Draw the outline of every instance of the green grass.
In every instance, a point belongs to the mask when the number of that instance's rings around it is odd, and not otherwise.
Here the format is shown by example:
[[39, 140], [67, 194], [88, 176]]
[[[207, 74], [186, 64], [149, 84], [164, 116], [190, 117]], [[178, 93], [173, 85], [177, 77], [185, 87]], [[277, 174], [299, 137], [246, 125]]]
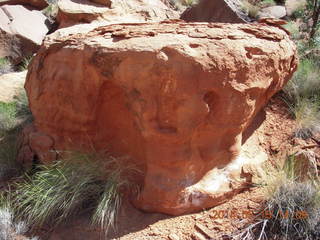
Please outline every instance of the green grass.
[[298, 70], [293, 77], [284, 88], [285, 100], [289, 107], [290, 112], [294, 117], [297, 123], [297, 128], [295, 131], [295, 136], [305, 138], [311, 137], [313, 133], [320, 131], [320, 124], [319, 120], [320, 116], [320, 83], [319, 85], [320, 73], [319, 66], [315, 60], [306, 58], [301, 60], [299, 65]]
[[123, 177], [123, 173], [132, 170], [120, 164], [121, 161], [110, 156], [91, 154], [70, 153], [67, 159], [46, 165], [39, 165], [34, 174], [28, 174], [23, 178], [10, 185], [10, 189], [5, 194], [6, 198], [14, 210], [16, 218], [24, 222], [33, 227], [43, 226], [47, 224], [55, 226], [65, 221], [78, 214], [89, 210], [92, 214], [92, 222], [101, 226], [102, 230], [107, 233], [110, 227], [114, 227], [118, 211], [121, 205], [121, 189], [127, 187], [131, 184], [128, 180]]
[[21, 170], [19, 165], [16, 160], [18, 153], [18, 141], [20, 132], [24, 125], [32, 120], [32, 116], [28, 106], [27, 98], [25, 92], [21, 92], [17, 97], [15, 101], [10, 103], [6, 103], [0, 102], [0, 180], [5, 181], [11, 178], [20, 174]]

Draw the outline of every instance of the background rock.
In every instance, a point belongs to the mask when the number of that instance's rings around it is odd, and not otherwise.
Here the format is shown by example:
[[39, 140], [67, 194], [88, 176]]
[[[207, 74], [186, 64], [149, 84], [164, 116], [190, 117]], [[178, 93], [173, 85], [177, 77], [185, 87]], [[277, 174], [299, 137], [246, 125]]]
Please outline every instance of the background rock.
[[286, 16], [287, 15], [286, 8], [283, 6], [270, 6], [272, 7], [263, 8], [259, 14], [259, 17], [261, 18], [265, 18], [271, 17], [280, 19]]
[[[116, 157], [125, 155], [143, 171], [143, 189], [139, 198], [135, 200], [135, 205], [146, 211], [153, 211], [176, 215], [196, 211], [222, 203], [234, 194], [242, 190], [249, 180], [248, 175], [242, 175], [242, 167], [251, 161], [241, 155], [242, 132], [247, 128], [256, 114], [267, 102], [289, 80], [296, 68], [297, 62], [295, 45], [283, 29], [263, 24], [190, 24], [170, 21], [172, 22], [112, 25], [97, 28], [85, 34], [65, 35], [48, 38], [29, 68], [26, 87], [37, 133], [47, 136], [54, 141], [52, 148], [47, 150], [83, 149], [110, 150]], [[38, 152], [39, 160], [46, 161], [40, 157], [47, 154]]]
[[287, 0], [285, 1], [285, 5], [286, 11], [288, 16], [292, 16], [292, 15], [296, 10], [303, 9], [303, 8], [306, 4], [306, 0]]
[[81, 23], [89, 23], [96, 20], [111, 23], [141, 22], [150, 21], [159, 21], [172, 18], [179, 18], [178, 13], [171, 9], [159, 0], [111, 0], [111, 4], [110, 7], [85, 0], [63, 0], [58, 2], [59, 9], [57, 19], [60, 28], [66, 27]]
[[35, 8], [36, 9], [41, 10], [47, 7], [48, 5], [48, 3], [44, 0], [0, 0], [0, 6], [7, 5], [23, 5], [29, 7]]
[[45, 36], [49, 29], [47, 25], [47, 18], [39, 11], [33, 10], [29, 10], [22, 6], [18, 5], [5, 5], [0, 8], [0, 57], [10, 57], [14, 63], [19, 63], [24, 58], [32, 56], [39, 48]]
[[199, 3], [185, 10], [181, 16], [181, 20], [182, 19], [189, 22], [212, 22], [233, 23], [245, 23], [248, 19], [244, 14], [239, 11], [241, 4], [242, 3], [238, 0], [200, 0]]
[[14, 101], [14, 98], [22, 92], [20, 91], [24, 91], [23, 87], [25, 82], [27, 71], [12, 73], [11, 73], [0, 75], [0, 102], [6, 102], [8, 103]]

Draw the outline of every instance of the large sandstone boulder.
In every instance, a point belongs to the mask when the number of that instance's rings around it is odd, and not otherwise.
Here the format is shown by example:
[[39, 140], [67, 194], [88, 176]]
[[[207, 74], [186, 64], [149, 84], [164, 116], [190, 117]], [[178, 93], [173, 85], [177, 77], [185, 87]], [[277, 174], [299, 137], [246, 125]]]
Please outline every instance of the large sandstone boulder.
[[39, 10], [41, 10], [47, 7], [48, 5], [47, 1], [45, 0], [0, 0], [0, 6], [7, 5], [23, 5], [29, 7], [35, 8]]
[[57, 20], [59, 23], [59, 28], [66, 27], [81, 23], [89, 23], [95, 21], [103, 21], [111, 23], [145, 22], [146, 21], [159, 21], [172, 18], [179, 18], [178, 13], [171, 9], [159, 0], [115, 0], [105, 1], [107, 4], [101, 4], [102, 1], [98, 0], [93, 1], [85, 0], [62, 0], [58, 2], [58, 13]]
[[264, 24], [232, 24], [194, 23], [172, 22], [111, 25], [97, 28], [85, 34], [64, 35], [56, 38], [48, 38], [30, 65], [25, 87], [28, 95], [32, 112], [35, 119], [35, 132], [29, 134], [30, 145], [40, 161], [46, 162], [56, 158], [52, 153], [70, 149], [84, 149], [108, 150], [116, 156], [126, 156], [141, 169], [144, 174], [141, 194], [133, 203], [143, 210], [161, 212], [175, 215], [196, 211], [219, 204], [243, 189], [250, 179], [250, 174], [242, 172], [243, 166], [251, 163], [251, 159], [241, 153], [242, 134], [257, 113], [268, 101], [291, 77], [297, 66], [296, 47], [284, 30], [277, 27]]
[[181, 16], [181, 20], [182, 19], [189, 22], [212, 22], [233, 23], [244, 23], [249, 20], [245, 14], [240, 11], [242, 3], [240, 0], [200, 0], [198, 4], [194, 5], [190, 8], [186, 9]]
[[47, 18], [39, 11], [35, 10], [31, 11], [22, 6], [18, 5], [6, 5], [1, 7], [0, 8], [0, 57], [10, 57], [15, 63], [19, 63], [23, 58], [31, 56], [37, 51], [42, 43], [43, 39], [48, 31], [49, 31]]

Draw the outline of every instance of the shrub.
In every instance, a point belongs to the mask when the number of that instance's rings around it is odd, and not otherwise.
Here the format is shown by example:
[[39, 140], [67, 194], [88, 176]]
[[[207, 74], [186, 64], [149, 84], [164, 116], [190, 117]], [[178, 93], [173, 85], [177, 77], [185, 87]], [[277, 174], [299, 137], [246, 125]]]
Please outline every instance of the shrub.
[[[295, 169], [297, 166], [294, 158], [289, 157], [284, 167], [276, 172], [276, 174], [268, 179], [267, 192], [267, 199], [260, 213], [256, 215], [254, 221], [245, 228], [236, 234], [236, 239], [251, 240], [261, 239], [262, 240], [272, 239], [287, 240], [315, 240], [320, 238], [320, 193], [319, 182], [312, 179], [302, 182], [299, 181], [300, 178], [296, 175], [297, 171]], [[305, 171], [308, 169], [301, 169], [301, 171]]]
[[288, 97], [291, 102], [296, 102], [300, 99], [304, 97], [311, 98], [316, 98], [320, 96], [320, 91], [319, 93], [320, 87], [319, 81], [320, 75], [319, 66], [315, 63], [313, 59], [307, 59], [309, 58], [301, 60], [297, 71], [292, 78], [285, 87], [284, 90]]
[[123, 167], [119, 164], [119, 160], [110, 156], [104, 157], [98, 155], [94, 155], [73, 153], [66, 159], [47, 165], [40, 165], [34, 174], [28, 175], [11, 185], [10, 190], [6, 194], [6, 198], [10, 199], [10, 202], [18, 219], [25, 221], [31, 226], [42, 226], [47, 223], [54, 226], [85, 210], [91, 209], [93, 212], [92, 223], [99, 224], [106, 234], [110, 226], [114, 226], [118, 210], [121, 204], [121, 189], [126, 186], [130, 185], [129, 181], [123, 179], [123, 172], [130, 169], [127, 167]]
[[306, 138], [310, 137], [314, 133], [319, 131], [320, 129], [319, 119], [320, 115], [319, 111], [320, 109], [320, 83], [319, 85], [320, 73], [319, 68], [316, 62], [312, 59], [307, 58], [301, 60], [298, 70], [293, 77], [284, 88], [285, 100], [289, 107], [290, 111], [296, 120], [297, 124], [297, 128], [295, 131], [295, 135], [298, 137]]

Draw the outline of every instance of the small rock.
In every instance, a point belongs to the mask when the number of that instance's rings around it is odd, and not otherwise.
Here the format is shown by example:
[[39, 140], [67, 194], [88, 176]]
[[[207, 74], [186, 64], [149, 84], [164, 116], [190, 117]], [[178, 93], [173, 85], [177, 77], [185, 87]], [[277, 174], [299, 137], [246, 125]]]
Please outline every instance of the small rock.
[[0, 57], [10, 57], [15, 64], [19, 63], [26, 57], [31, 57], [39, 48], [42, 43], [43, 39], [49, 30], [47, 24], [48, 18], [39, 11], [34, 10], [32, 11], [20, 5], [6, 5], [1, 7], [0, 8], [0, 26], [1, 38], [0, 53]]
[[272, 7], [263, 8], [259, 14], [259, 18], [267, 17], [280, 18], [278, 19], [285, 17], [287, 15], [286, 10], [287, 9], [283, 6], [270, 6]]
[[27, 71], [22, 71], [24, 72], [18, 72], [4, 74], [0, 76], [0, 102], [6, 102], [6, 103], [14, 101], [14, 98], [18, 95], [23, 91], [24, 91], [23, 87], [24, 85]]
[[39, 10], [41, 10], [47, 7], [48, 5], [47, 1], [43, 0], [3, 0], [0, 2], [0, 6], [7, 5], [23, 5], [30, 6]]
[[213, 233], [206, 227], [201, 224], [197, 223], [195, 226], [196, 229], [198, 230], [204, 235], [209, 238], [213, 238]]
[[167, 237], [171, 240], [180, 240], [180, 238], [175, 234], [173, 233], [171, 234]]
[[194, 232], [192, 236], [192, 239], [195, 240], [207, 240], [207, 238], [202, 235], [202, 234], [198, 232]]
[[285, 5], [286, 11], [288, 16], [292, 16], [294, 12], [300, 9], [304, 9], [304, 8], [306, 4], [306, 0], [287, 0], [285, 1]]

